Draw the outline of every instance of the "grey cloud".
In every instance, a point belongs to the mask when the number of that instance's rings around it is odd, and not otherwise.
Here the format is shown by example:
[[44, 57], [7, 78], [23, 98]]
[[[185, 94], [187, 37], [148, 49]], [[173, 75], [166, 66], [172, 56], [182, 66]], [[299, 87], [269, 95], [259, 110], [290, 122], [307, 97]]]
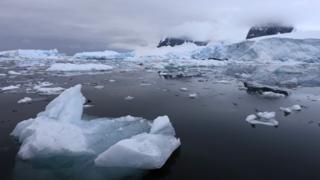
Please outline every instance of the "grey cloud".
[[22, 48], [57, 48], [70, 53], [85, 50], [115, 49], [120, 50], [133, 49], [140, 46], [155, 46], [160, 39], [168, 35], [177, 36], [190, 36], [196, 39], [205, 39], [218, 40], [228, 38], [244, 38], [246, 32], [250, 26], [264, 19], [273, 19], [284, 21], [293, 24], [301, 29], [319, 29], [318, 20], [320, 16], [319, 8], [320, 2], [313, 0], [271, 0], [265, 1], [255, 0], [196, 0], [126, 0], [14, 0], [0, 0], [0, 50]]

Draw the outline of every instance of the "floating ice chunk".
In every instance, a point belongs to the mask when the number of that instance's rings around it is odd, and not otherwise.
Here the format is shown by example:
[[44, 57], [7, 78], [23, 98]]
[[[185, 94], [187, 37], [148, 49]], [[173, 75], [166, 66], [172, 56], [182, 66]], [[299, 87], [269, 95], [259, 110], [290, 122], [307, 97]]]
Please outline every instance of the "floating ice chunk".
[[198, 94], [196, 93], [191, 93], [190, 95], [189, 93], [189, 98], [194, 99], [198, 97]]
[[2, 91], [7, 91], [12, 90], [19, 89], [21, 85], [19, 84], [17, 85], [12, 85], [0, 88]]
[[141, 83], [140, 86], [151, 86], [153, 84], [149, 83]]
[[267, 92], [262, 92], [261, 96], [265, 98], [274, 99], [287, 97], [283, 94], [277, 93], [269, 91], [265, 91]]
[[184, 88], [180, 88], [180, 92], [181, 91], [185, 92], [188, 91], [188, 88], [182, 87]]
[[258, 112], [257, 115], [259, 118], [269, 119], [273, 119], [274, 118], [276, 113], [274, 112]]
[[126, 167], [142, 169], [158, 169], [162, 167], [175, 149], [176, 149], [181, 145], [180, 140], [172, 136], [163, 135], [159, 134], [149, 134], [145, 133], [134, 136], [129, 139], [125, 139], [120, 141], [101, 154], [95, 159], [95, 163], [97, 166], [110, 167]]
[[116, 81], [117, 80], [111, 79], [108, 81], [112, 83]]
[[80, 64], [62, 63], [56, 63], [52, 65], [46, 70], [49, 71], [108, 71], [113, 69], [113, 67], [108, 65], [100, 64]]
[[297, 104], [295, 105], [294, 105], [290, 107], [280, 107], [280, 110], [287, 114], [287, 115], [291, 113], [293, 111], [301, 111], [302, 110], [302, 106], [298, 104]]
[[301, 111], [302, 110], [302, 106], [297, 104], [298, 105], [295, 105], [291, 106], [291, 109], [295, 111]]
[[270, 126], [278, 126], [279, 124], [279, 122], [278, 121], [274, 119], [276, 114], [275, 112], [259, 112], [256, 114], [252, 114], [247, 116], [246, 119], [247, 122], [254, 125], [257, 124], [265, 125]]
[[141, 118], [129, 116], [114, 119], [102, 118], [87, 120], [82, 119], [83, 106], [85, 99], [81, 93], [81, 84], [66, 90], [48, 104], [44, 111], [38, 114], [36, 118], [23, 121], [17, 124], [11, 135], [19, 139], [22, 144], [18, 154], [21, 159], [42, 159], [60, 157], [67, 161], [72, 157], [86, 157], [95, 159], [95, 165], [111, 167], [127, 167], [149, 169], [159, 168], [164, 164], [171, 154], [180, 144], [180, 140], [174, 137], [175, 132], [167, 116], [156, 118], [152, 124]]
[[11, 75], [21, 75], [21, 73], [14, 71], [10, 70], [12, 71], [8, 71], [8, 74]]
[[35, 85], [33, 89], [37, 91], [38, 93], [43, 94], [51, 95], [52, 94], [58, 94], [64, 90], [64, 88], [60, 87], [44, 87], [40, 85]]
[[95, 159], [95, 163], [97, 166], [110, 167], [126, 167], [142, 169], [156, 169], [161, 168], [170, 156], [174, 150], [178, 148], [181, 144], [179, 139], [175, 138], [175, 132], [169, 119], [166, 115], [155, 119], [153, 123], [151, 128], [150, 133], [145, 133], [134, 136], [129, 139], [125, 139], [117, 143], [101, 154]]
[[24, 103], [28, 103], [32, 101], [32, 98], [28, 97], [25, 97], [19, 100], [18, 101], [17, 103], [21, 104]]
[[289, 114], [292, 112], [291, 108], [285, 107], [280, 107], [280, 110], [284, 112], [284, 113], [288, 115]]
[[99, 89], [103, 89], [105, 87], [102, 85], [96, 85], [98, 86], [94, 86], [94, 88]]
[[124, 98], [124, 100], [129, 101], [134, 99], [134, 97], [130, 96], [128, 96]]

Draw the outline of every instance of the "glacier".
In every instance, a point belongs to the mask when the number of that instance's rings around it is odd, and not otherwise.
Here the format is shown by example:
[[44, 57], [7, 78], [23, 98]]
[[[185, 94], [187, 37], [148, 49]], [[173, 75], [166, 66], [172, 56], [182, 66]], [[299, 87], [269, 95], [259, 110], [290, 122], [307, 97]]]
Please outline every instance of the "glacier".
[[0, 54], [0, 58], [5, 58], [24, 59], [56, 59], [65, 57], [65, 54], [61, 53], [59, 53], [57, 49], [47, 50], [41, 50], [23, 49], [17, 49], [19, 50], [1, 51]]
[[85, 99], [81, 92], [81, 85], [77, 85], [66, 90], [48, 104], [43, 112], [39, 113], [36, 118], [31, 118], [18, 123], [10, 135], [15, 137], [22, 143], [18, 153], [19, 158], [26, 160], [34, 160], [56, 158], [60, 157], [67, 161], [71, 158], [83, 158], [85, 157], [94, 161], [97, 166], [114, 167], [125, 167], [141, 169], [154, 169], [161, 168], [174, 150], [180, 146], [180, 140], [175, 137], [175, 132], [167, 116], [163, 116], [156, 118], [153, 122], [137, 117], [128, 116], [117, 118], [99, 118], [89, 119], [83, 118], [83, 106]]

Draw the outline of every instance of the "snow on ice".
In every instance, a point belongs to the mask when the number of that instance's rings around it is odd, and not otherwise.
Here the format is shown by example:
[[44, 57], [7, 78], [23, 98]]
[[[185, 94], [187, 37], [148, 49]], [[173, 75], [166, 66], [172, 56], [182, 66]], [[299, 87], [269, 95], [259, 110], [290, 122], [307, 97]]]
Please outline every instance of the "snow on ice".
[[101, 118], [90, 120], [82, 119], [83, 107], [85, 99], [81, 92], [81, 85], [77, 85], [66, 90], [48, 104], [44, 111], [39, 113], [36, 118], [32, 118], [18, 123], [11, 135], [15, 137], [22, 143], [18, 155], [21, 159], [42, 159], [58, 157], [85, 157], [92, 158], [97, 166], [116, 167], [127, 167], [143, 169], [152, 169], [161, 168], [174, 150], [180, 146], [180, 140], [175, 137], [175, 132], [170, 122], [169, 118], [165, 116], [159, 117], [151, 123], [145, 119], [129, 116], [117, 118]]

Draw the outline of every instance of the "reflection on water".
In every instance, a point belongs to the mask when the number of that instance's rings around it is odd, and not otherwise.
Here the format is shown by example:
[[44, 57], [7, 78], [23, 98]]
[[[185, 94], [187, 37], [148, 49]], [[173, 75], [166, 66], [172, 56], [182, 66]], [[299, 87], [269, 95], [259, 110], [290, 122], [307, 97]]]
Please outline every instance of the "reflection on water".
[[[43, 109], [48, 101], [38, 101], [31, 104], [17, 104], [16, 101], [26, 96], [39, 99], [40, 95], [19, 93], [13, 94], [0, 94], [1, 121], [0, 126], [0, 179], [12, 179], [19, 180], [30, 179], [35, 180], [86, 179], [171, 179], [276, 179], [320, 179], [320, 174], [318, 170], [320, 166], [320, 146], [319, 111], [320, 103], [316, 101], [310, 101], [305, 94], [311, 93], [319, 95], [319, 89], [313, 88], [303, 88], [295, 90], [289, 97], [277, 99], [265, 99], [255, 95], [248, 94], [244, 91], [239, 90], [238, 82], [232, 81], [225, 83], [215, 83], [214, 76], [198, 77], [187, 79], [176, 79], [166, 80], [153, 73], [129, 72], [125, 73], [83, 76], [75, 76], [71, 78], [59, 77], [49, 77], [45, 80], [66, 87], [79, 83], [84, 83], [83, 92], [93, 106], [85, 109], [85, 113], [97, 117], [117, 117], [128, 115], [152, 119], [160, 115], [168, 115], [176, 130], [177, 135], [181, 140], [182, 146], [171, 157], [165, 166], [159, 170], [146, 171], [118, 168], [98, 168], [93, 166], [91, 161], [84, 159], [73, 159], [72, 163], [64, 163], [60, 160], [52, 158], [46, 161], [28, 162], [16, 159], [17, 145], [9, 135], [17, 122], [34, 116]], [[256, 108], [262, 111], [276, 111], [276, 118], [280, 123], [278, 128], [259, 126], [252, 127], [244, 121], [247, 115], [255, 113]], [[306, 107], [302, 111], [285, 116], [279, 107], [287, 107], [295, 104], [300, 104]], [[198, 97], [192, 100], [188, 97], [189, 93], [197, 93]], [[132, 96], [136, 98], [130, 102], [123, 99], [128, 96]], [[104, 85], [103, 89], [93, 88], [97, 85]], [[152, 83], [148, 86], [141, 86], [140, 83]], [[187, 92], [181, 91], [181, 87], [188, 88]], [[51, 100], [55, 96], [49, 96], [45, 99]], [[111, 83], [108, 79], [114, 79], [117, 81]]]

